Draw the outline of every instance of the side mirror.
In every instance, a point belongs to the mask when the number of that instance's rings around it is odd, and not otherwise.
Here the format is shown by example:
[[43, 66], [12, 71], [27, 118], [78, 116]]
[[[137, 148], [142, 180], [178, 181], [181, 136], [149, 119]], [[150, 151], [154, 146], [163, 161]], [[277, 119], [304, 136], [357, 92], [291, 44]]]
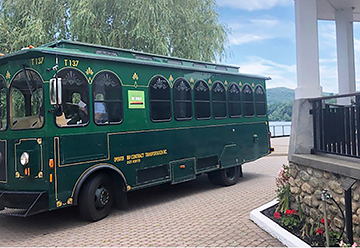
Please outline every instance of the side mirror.
[[50, 101], [51, 105], [58, 105], [62, 103], [62, 87], [61, 78], [52, 78], [49, 83], [50, 85]]

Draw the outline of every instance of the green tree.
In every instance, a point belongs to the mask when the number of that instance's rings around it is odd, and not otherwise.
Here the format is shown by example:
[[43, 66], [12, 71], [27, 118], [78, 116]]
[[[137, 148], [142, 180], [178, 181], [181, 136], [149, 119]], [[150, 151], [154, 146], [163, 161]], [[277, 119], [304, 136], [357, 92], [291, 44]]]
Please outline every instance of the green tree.
[[292, 115], [292, 110], [293, 102], [289, 102], [285, 103], [276, 103], [268, 104], [268, 108], [269, 118], [270, 121], [291, 121]]
[[206, 61], [220, 60], [226, 56], [226, 46], [229, 29], [223, 24], [219, 23], [218, 16], [215, 10], [215, 0], [184, 0], [180, 1], [170, 0], [103, 0], [99, 1], [83, 0], [3, 0], [0, 4], [0, 29], [4, 35], [0, 39], [0, 51], [6, 52], [14, 51], [31, 44], [37, 46], [52, 41], [55, 37], [84, 42], [137, 50], [159, 54]]
[[53, 40], [56, 33], [59, 33], [61, 38], [63, 37], [66, 32], [61, 29], [65, 26], [62, 24], [66, 21], [64, 17], [66, 12], [66, 0], [3, 0], [0, 7], [0, 24], [2, 24], [0, 28], [7, 35], [3, 36], [5, 40], [0, 43], [0, 51], [7, 52], [15, 51], [23, 47], [31, 45], [37, 46], [49, 42]]

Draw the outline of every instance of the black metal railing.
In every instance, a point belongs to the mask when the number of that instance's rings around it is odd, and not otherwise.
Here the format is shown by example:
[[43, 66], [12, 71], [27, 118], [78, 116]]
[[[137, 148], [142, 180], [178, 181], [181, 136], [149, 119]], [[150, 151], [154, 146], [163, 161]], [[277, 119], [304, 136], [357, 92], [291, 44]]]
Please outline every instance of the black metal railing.
[[[313, 116], [313, 127], [314, 147], [313, 151], [317, 152], [321, 152], [354, 157], [360, 157], [360, 93], [355, 93], [351, 94], [347, 94], [311, 99], [313, 106], [311, 112]], [[345, 97], [352, 100], [350, 105], [343, 105], [337, 104], [337, 99]]]
[[282, 137], [286, 137], [290, 136], [291, 130], [291, 124], [275, 124], [273, 125], [269, 125], [269, 129], [271, 134], [271, 138]]

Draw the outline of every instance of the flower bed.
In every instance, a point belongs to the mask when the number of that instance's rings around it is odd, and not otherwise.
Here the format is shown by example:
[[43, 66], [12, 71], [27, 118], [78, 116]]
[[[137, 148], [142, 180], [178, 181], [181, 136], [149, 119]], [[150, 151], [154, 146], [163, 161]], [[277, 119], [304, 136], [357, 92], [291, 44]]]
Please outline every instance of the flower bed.
[[[311, 236], [304, 235], [303, 230], [305, 224], [304, 220], [300, 220], [298, 213], [294, 210], [289, 210], [287, 214], [282, 214], [276, 211], [278, 204], [277, 204], [260, 212], [289, 232], [297, 237], [302, 240], [310, 246], [313, 247], [324, 247], [326, 244], [326, 240], [324, 236], [324, 227], [315, 228]], [[338, 246], [338, 242], [334, 243], [330, 245]]]
[[327, 220], [326, 224], [324, 219], [318, 219], [314, 218], [310, 221], [305, 221], [305, 217], [303, 215], [301, 205], [299, 200], [295, 210], [290, 208], [290, 199], [292, 197], [290, 190], [289, 178], [290, 178], [289, 166], [284, 165], [277, 174], [276, 182], [277, 188], [276, 192], [277, 194], [278, 203], [262, 210], [261, 213], [263, 214], [283, 228], [289, 232], [313, 247], [322, 247], [326, 246], [326, 242], [325, 223], [328, 228], [328, 233], [330, 246], [357, 247], [357, 243], [352, 244], [354, 245], [347, 244], [342, 241], [342, 237], [343, 233], [340, 233], [334, 230], [331, 221]]

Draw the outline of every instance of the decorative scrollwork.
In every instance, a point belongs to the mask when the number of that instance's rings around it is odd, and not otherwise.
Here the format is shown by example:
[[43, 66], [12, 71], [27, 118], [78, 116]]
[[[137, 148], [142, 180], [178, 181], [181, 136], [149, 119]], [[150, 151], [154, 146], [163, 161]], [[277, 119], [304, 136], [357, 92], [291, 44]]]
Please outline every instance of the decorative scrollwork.
[[66, 75], [63, 81], [64, 83], [65, 84], [74, 85], [74, 84], [78, 86], [82, 85], [83, 83], [84, 82], [80, 80], [72, 70], [70, 70]]
[[208, 91], [208, 87], [206, 86], [204, 82], [200, 81], [197, 85], [198, 86], [194, 89], [197, 91], [201, 91], [205, 92]]
[[264, 94], [264, 90], [259, 86], [257, 87], [256, 88], [255, 93], [258, 94], [264, 95], [262, 94]]
[[119, 84], [113, 80], [111, 76], [107, 73], [103, 75], [99, 81], [97, 81], [97, 84], [101, 85], [99, 86], [104, 86], [104, 85], [108, 87], [109, 86], [115, 87]]
[[156, 81], [156, 82], [151, 85], [152, 88], [157, 89], [163, 89], [163, 90], [168, 88], [168, 82], [167, 84], [166, 80], [162, 79], [159, 77]]
[[190, 90], [190, 87], [186, 82], [182, 80], [183, 81], [180, 81], [176, 87], [176, 90], [179, 91], [186, 91], [186, 92]]
[[234, 84], [233, 83], [230, 87], [229, 92], [232, 94], [239, 94], [240, 92], [239, 88]]
[[252, 90], [250, 86], [249, 85], [245, 85], [242, 91], [244, 94], [252, 94]]
[[213, 86], [213, 92], [218, 93], [223, 93], [225, 91], [224, 87], [222, 87], [220, 83], [216, 83], [215, 86], [214, 88]]

